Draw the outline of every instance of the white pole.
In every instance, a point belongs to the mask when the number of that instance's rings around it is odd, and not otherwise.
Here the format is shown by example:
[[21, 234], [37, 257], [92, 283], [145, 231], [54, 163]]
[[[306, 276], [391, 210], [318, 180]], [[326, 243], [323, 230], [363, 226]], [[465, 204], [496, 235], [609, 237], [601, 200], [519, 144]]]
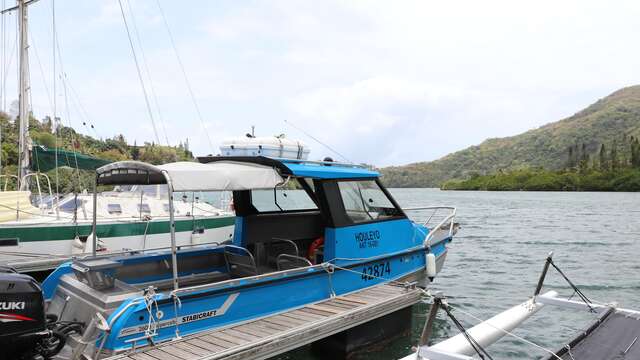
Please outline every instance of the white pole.
[[166, 180], [167, 184], [168, 192], [170, 224], [171, 249], [172, 257], [173, 284], [174, 290], [178, 290], [179, 286], [178, 282], [177, 253], [177, 248], [175, 234], [174, 204], [174, 196], [172, 182], [168, 172], [164, 171], [163, 170], [163, 174]]
[[28, 40], [27, 17], [27, 6], [23, 0], [17, 0], [18, 5], [19, 35], [20, 50], [19, 55], [19, 150], [19, 188], [25, 188], [27, 191], [29, 187], [22, 183], [23, 177], [27, 174], [29, 166], [29, 148], [28, 127], [29, 123], [28, 74]]
[[96, 254], [97, 244], [97, 236], [96, 232], [97, 228], [97, 178], [94, 182], [93, 193], [93, 210], [92, 233], [92, 243], [93, 245], [92, 250], [92, 254], [95, 258]]

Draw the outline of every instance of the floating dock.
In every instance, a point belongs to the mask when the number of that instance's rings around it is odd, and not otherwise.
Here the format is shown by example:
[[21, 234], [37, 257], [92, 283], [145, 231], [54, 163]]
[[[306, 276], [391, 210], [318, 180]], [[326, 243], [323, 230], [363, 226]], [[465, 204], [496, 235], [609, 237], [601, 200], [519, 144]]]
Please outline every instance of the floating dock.
[[162, 360], [265, 359], [300, 347], [382, 317], [413, 305], [420, 301], [422, 294], [421, 289], [383, 284], [341, 296], [337, 296], [327, 300], [265, 317], [188, 336], [156, 345], [140, 347], [133, 351], [102, 359], [103, 360]]

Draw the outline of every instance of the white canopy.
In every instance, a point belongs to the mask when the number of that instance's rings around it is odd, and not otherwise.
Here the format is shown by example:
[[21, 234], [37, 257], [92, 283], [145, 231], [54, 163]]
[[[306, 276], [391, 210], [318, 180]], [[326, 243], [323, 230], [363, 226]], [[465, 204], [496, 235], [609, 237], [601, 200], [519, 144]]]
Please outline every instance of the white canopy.
[[273, 188], [285, 181], [283, 179], [274, 168], [256, 164], [231, 162], [216, 162], [207, 164], [203, 164], [190, 162], [177, 162], [158, 166], [162, 170], [167, 171], [171, 179], [174, 191], [219, 190], [238, 190], [261, 189]]
[[166, 173], [171, 181], [174, 191], [209, 191], [263, 189], [271, 189], [284, 182], [284, 180], [277, 170], [272, 167], [256, 164], [226, 161], [221, 161], [204, 164], [192, 162], [176, 162], [157, 166], [135, 161], [123, 161], [107, 165], [97, 170], [99, 184], [152, 184], [167, 183], [163, 174]]

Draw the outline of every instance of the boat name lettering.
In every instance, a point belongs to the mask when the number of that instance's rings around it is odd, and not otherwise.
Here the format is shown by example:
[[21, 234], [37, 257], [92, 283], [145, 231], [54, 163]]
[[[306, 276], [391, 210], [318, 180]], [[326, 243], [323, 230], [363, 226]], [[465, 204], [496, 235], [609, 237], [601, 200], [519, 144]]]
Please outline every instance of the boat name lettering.
[[381, 236], [379, 230], [371, 230], [371, 231], [355, 233], [355, 239], [358, 244], [358, 247], [362, 249], [365, 248], [374, 248], [378, 246]]

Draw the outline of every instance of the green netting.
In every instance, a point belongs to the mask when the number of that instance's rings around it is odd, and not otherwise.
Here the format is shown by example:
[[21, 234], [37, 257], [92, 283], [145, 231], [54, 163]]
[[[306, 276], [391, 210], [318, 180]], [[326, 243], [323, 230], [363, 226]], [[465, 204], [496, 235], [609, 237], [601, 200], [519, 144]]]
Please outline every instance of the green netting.
[[[100, 159], [79, 153], [60, 149], [49, 149], [43, 146], [37, 145], [32, 146], [32, 159], [31, 166], [33, 171], [45, 172], [53, 169], [57, 167], [64, 167], [77, 168], [83, 170], [94, 170], [113, 161], [111, 161]], [[56, 151], [57, 153], [57, 163], [56, 160]]]

